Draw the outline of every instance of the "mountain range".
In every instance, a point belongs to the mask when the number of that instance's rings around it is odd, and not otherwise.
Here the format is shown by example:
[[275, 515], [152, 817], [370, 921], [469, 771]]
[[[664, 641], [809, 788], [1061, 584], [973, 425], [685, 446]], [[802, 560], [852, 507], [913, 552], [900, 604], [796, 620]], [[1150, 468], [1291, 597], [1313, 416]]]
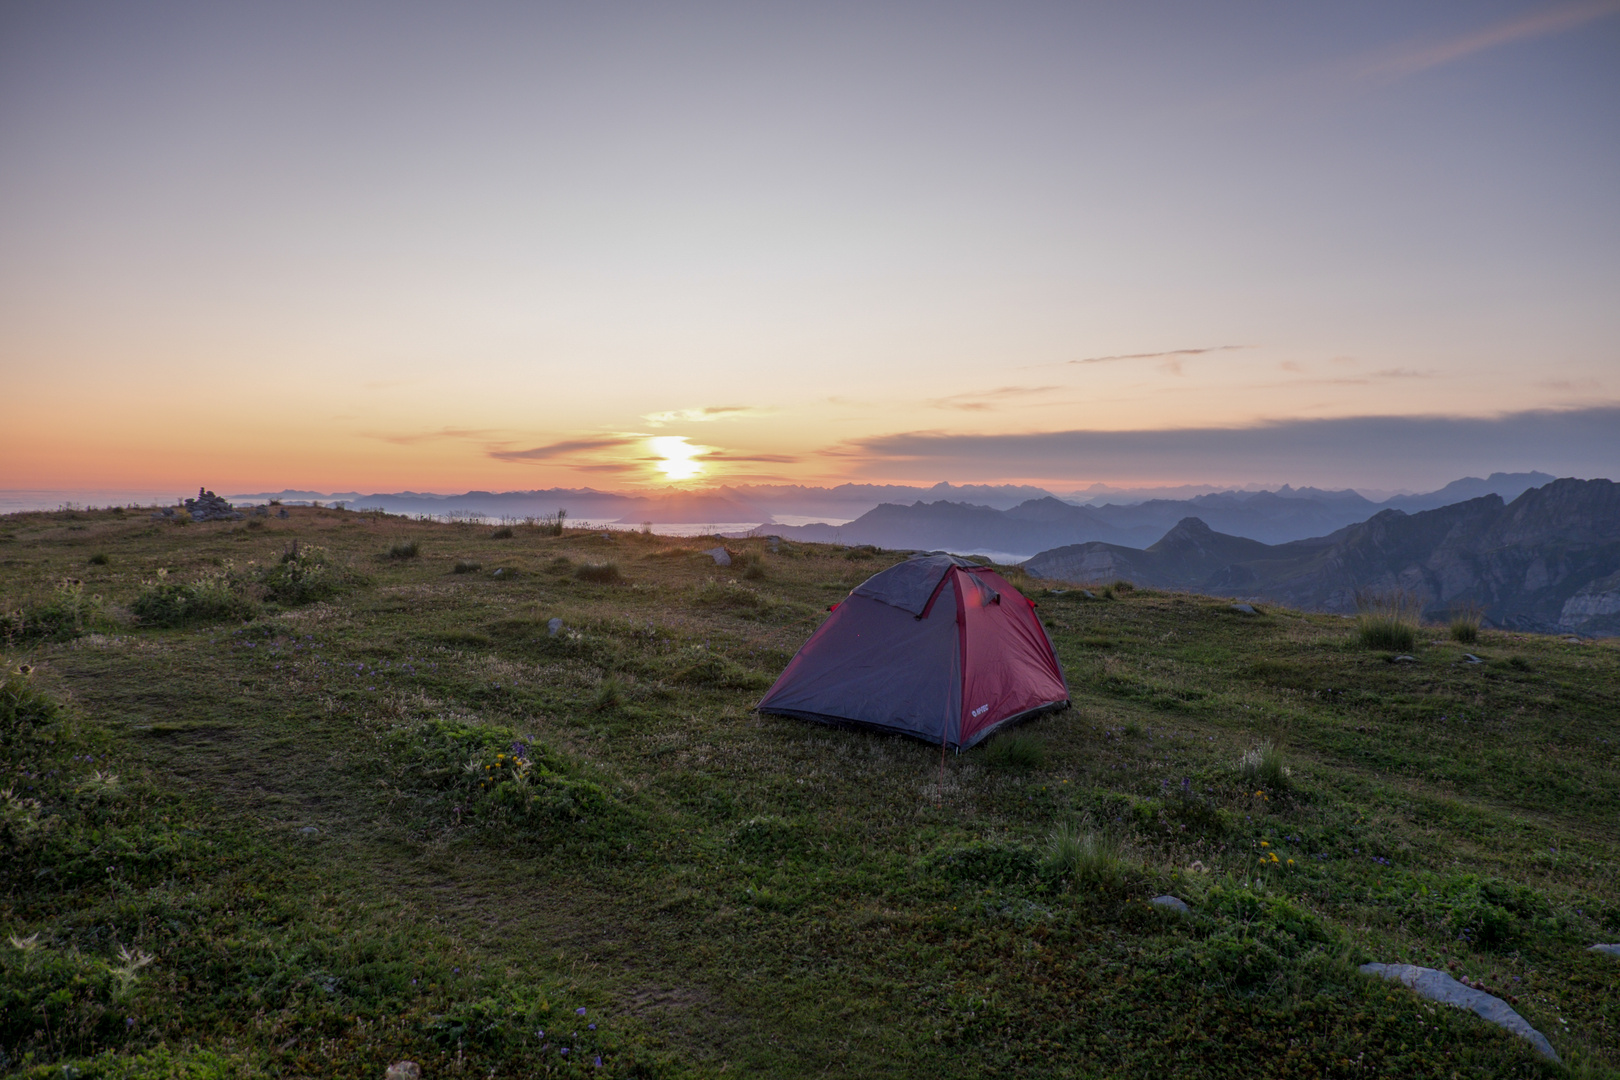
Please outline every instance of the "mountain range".
[[894, 548], [941, 549], [965, 553], [982, 552], [1015, 561], [1051, 547], [1094, 540], [1142, 549], [1186, 516], [1195, 516], [1217, 531], [1270, 544], [1321, 536], [1391, 509], [1413, 513], [1492, 494], [1508, 500], [1555, 478], [1547, 474], [1530, 472], [1458, 480], [1437, 491], [1374, 502], [1356, 492], [1285, 487], [1272, 491], [1227, 491], [1180, 499], [1153, 499], [1126, 504], [1077, 505], [1046, 494], [1006, 508], [948, 500], [882, 504], [843, 525], [818, 523], [772, 529], [786, 538]]
[[1270, 601], [1296, 608], [1347, 613], [1355, 611], [1357, 592], [1403, 591], [1419, 601], [1426, 618], [1442, 620], [1464, 606], [1478, 605], [1491, 625], [1513, 629], [1606, 636], [1620, 634], [1620, 485], [1604, 480], [1563, 479], [1523, 492], [1510, 502], [1494, 493], [1414, 514], [1392, 507], [1324, 536], [1273, 544], [1219, 532], [1197, 517], [1186, 517], [1145, 549], [1100, 542], [1071, 544], [1038, 553], [1024, 565], [1033, 575], [1081, 584], [1127, 579], [1138, 585]]

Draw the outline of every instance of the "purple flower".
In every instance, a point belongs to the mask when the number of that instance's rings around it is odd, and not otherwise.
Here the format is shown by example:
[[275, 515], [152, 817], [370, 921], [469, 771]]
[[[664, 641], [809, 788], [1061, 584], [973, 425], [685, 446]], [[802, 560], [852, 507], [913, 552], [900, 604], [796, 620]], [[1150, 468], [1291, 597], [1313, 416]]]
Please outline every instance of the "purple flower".
[[597, 1055], [594, 1060], [594, 1066], [598, 1068], [602, 1067], [603, 1063], [600, 1055]]
[[126, 1029], [133, 1027], [135, 1023], [135, 1019], [132, 1017], [126, 1017]]
[[595, 1023], [591, 1023], [587, 1025], [587, 1029], [592, 1031], [596, 1030], [597, 1025]]
[[559, 1054], [566, 1055], [570, 1052], [570, 1048], [566, 1047], [562, 1047], [559, 1051]]
[[587, 1011], [585, 1007], [580, 1007], [575, 1010], [577, 1016], [585, 1016]]

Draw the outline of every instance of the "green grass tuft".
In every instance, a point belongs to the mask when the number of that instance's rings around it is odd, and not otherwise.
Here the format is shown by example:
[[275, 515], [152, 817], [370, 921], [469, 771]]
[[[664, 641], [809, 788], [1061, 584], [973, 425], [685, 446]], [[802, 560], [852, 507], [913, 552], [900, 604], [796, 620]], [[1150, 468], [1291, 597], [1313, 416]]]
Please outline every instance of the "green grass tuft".
[[1358, 639], [1364, 647], [1401, 652], [1411, 651], [1416, 645], [1422, 603], [1417, 597], [1403, 590], [1384, 591], [1358, 591], [1356, 595]]
[[600, 584], [614, 584], [622, 582], [624, 578], [616, 562], [609, 561], [600, 563], [585, 563], [579, 566], [575, 572], [575, 577], [581, 581]]
[[1111, 832], [1091, 826], [1088, 819], [1077, 824], [1064, 823], [1057, 826], [1049, 833], [1044, 867], [1048, 872], [1077, 884], [1104, 887], [1117, 887], [1123, 880], [1127, 866], [1123, 843]]
[[1028, 734], [1020, 733], [999, 734], [990, 740], [986, 750], [986, 761], [994, 767], [1026, 771], [1039, 768], [1045, 764], [1047, 757], [1046, 747], [1042, 741]]
[[482, 569], [482, 565], [480, 561], [462, 559], [455, 562], [452, 573], [459, 574], [477, 573]]
[[515, 536], [514, 530], [509, 526], [503, 526], [494, 530], [490, 535], [490, 539], [498, 540], [511, 539]]
[[1246, 784], [1274, 792], [1286, 791], [1290, 787], [1292, 771], [1287, 764], [1284, 752], [1272, 740], [1264, 740], [1244, 753], [1239, 764], [1239, 772]]
[[417, 558], [420, 553], [420, 546], [417, 540], [409, 540], [396, 542], [387, 549], [385, 555], [387, 559], [399, 561]]

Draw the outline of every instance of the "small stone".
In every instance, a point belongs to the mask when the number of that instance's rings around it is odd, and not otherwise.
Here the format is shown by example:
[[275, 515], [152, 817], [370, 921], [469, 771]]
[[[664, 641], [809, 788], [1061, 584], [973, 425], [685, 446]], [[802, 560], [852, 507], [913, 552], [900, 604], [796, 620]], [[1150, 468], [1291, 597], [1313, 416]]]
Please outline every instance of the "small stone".
[[714, 548], [705, 550], [703, 554], [710, 556], [716, 565], [721, 566], [730, 566], [732, 562], [731, 555], [724, 546]]
[[1394, 657], [1392, 662], [1399, 663], [1411, 663], [1416, 662], [1416, 657], [1408, 654], [1403, 654]]
[[422, 1070], [416, 1062], [406, 1060], [391, 1064], [386, 1070], [384, 1080], [421, 1080]]
[[1185, 902], [1178, 898], [1170, 895], [1161, 895], [1153, 898], [1149, 901], [1151, 905], [1184, 914], [1190, 913], [1190, 908]]
[[1562, 639], [1564, 642], [1572, 644], [1582, 644], [1582, 639], [1577, 636], [1568, 636]]
[[1589, 947], [1588, 951], [1598, 952], [1620, 957], [1620, 944], [1595, 944]]
[[1533, 1027], [1508, 1004], [1497, 997], [1467, 986], [1441, 971], [1414, 965], [1368, 963], [1358, 968], [1362, 973], [1400, 982], [1411, 988], [1422, 997], [1468, 1009], [1483, 1018], [1529, 1041], [1540, 1054], [1556, 1062], [1561, 1060], [1545, 1036]]
[[1231, 605], [1231, 610], [1238, 613], [1252, 615], [1257, 614], [1256, 610], [1252, 605], [1245, 603], [1235, 603]]
[[495, 577], [503, 577], [506, 572], [504, 568], [498, 568], [494, 570], [492, 576]]
[[1086, 599], [1098, 599], [1095, 593], [1088, 589], [1081, 589], [1080, 592]]
[[1481, 664], [1485, 662], [1480, 658], [1472, 654], [1464, 654], [1463, 661], [1468, 664]]
[[300, 833], [304, 835], [317, 835], [319, 832], [319, 828], [312, 826], [306, 826], [300, 829]]
[[547, 621], [548, 636], [553, 637], [557, 636], [562, 630], [564, 626], [563, 620], [559, 617], [553, 617]]

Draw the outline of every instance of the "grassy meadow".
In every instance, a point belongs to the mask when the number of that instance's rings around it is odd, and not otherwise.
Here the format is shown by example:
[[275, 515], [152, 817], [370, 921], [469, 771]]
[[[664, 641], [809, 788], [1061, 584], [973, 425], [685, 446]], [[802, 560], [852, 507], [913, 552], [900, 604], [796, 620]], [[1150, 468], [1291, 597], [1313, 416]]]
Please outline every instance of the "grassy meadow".
[[[1620, 959], [1585, 950], [1620, 934], [1620, 644], [1423, 626], [1405, 661], [1364, 641], [1355, 621], [1119, 587], [1096, 596], [1007, 574], [1039, 604], [1067, 672], [1075, 705], [957, 756], [915, 741], [755, 715], [750, 708], [835, 600], [901, 556], [867, 549], [737, 540], [729, 569], [700, 554], [717, 540], [438, 523], [297, 506], [288, 517], [177, 526], [136, 511], [57, 511], [0, 518], [0, 1073], [30, 1077], [371, 1077], [408, 1058], [428, 1077], [1620, 1076]], [[1367, 960], [1441, 966], [1510, 1000], [1562, 1055], [1561, 1066], [1478, 1018], [1357, 973]], [[1146, 903], [1166, 892], [1192, 906], [1185, 916]]]

